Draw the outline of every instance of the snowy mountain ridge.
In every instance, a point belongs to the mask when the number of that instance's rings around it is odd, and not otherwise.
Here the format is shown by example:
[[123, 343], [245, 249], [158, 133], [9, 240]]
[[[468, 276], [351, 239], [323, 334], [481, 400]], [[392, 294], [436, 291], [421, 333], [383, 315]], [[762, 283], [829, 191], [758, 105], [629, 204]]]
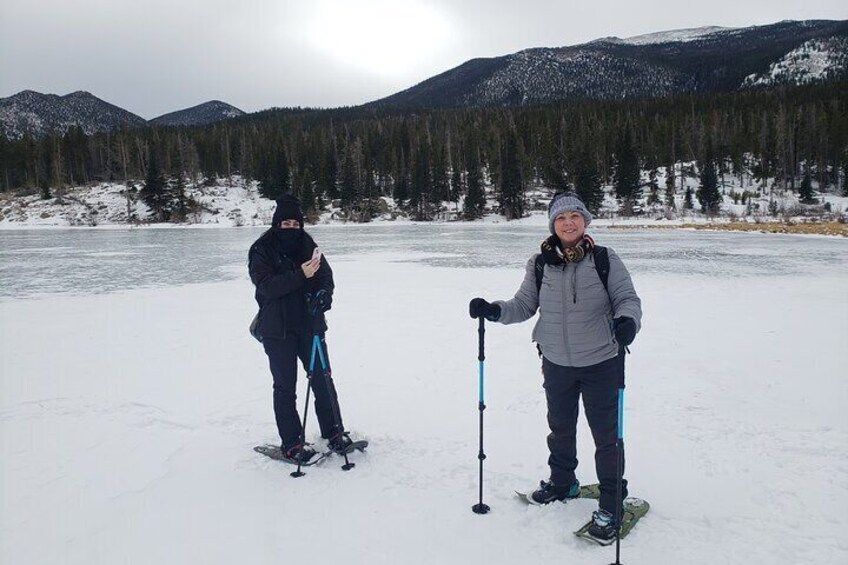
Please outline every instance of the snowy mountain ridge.
[[144, 119], [128, 111], [108, 103], [85, 91], [78, 91], [63, 96], [39, 93], [31, 90], [25, 90], [12, 96], [0, 99], [0, 130], [8, 139], [18, 139], [28, 133], [36, 138], [45, 135], [51, 131], [62, 133], [73, 127], [81, 127], [84, 133], [88, 135], [97, 131], [116, 129], [122, 126], [139, 127], [147, 124]]
[[152, 119], [148, 123], [163, 126], [179, 126], [202, 125], [236, 117], [244, 115], [245, 112], [227, 103], [217, 100], [212, 100], [187, 109], [175, 111]]
[[732, 31], [740, 28], [730, 28], [718, 26], [704, 26], [704, 27], [680, 29], [634, 36], [623, 39], [616, 37], [599, 38], [593, 42], [605, 42], [635, 45], [643, 45], [674, 42], [685, 42], [697, 40], [714, 33], [724, 31]]
[[150, 124], [163, 126], [174, 125], [200, 125], [243, 115], [243, 111], [226, 103], [216, 100], [160, 116], [149, 121], [139, 116], [105, 101], [88, 92], [78, 91], [66, 95], [44, 94], [30, 90], [25, 90], [6, 98], [0, 98], [0, 132], [8, 139], [19, 139], [27, 134], [37, 138], [48, 134], [53, 131], [62, 134], [75, 127], [80, 127], [86, 135], [101, 131], [112, 131], [123, 127], [134, 128], [143, 127]]
[[846, 75], [841, 62], [848, 51], [844, 40], [848, 35], [848, 21], [811, 20], [807, 21], [786, 21], [764, 26], [741, 28], [706, 27], [662, 32], [627, 38], [602, 38], [580, 45], [551, 48], [533, 48], [494, 58], [474, 59], [398, 93], [371, 103], [375, 106], [407, 108], [501, 106], [541, 104], [570, 99], [616, 100], [626, 98], [664, 97], [684, 93], [731, 92], [739, 90], [748, 77], [770, 74], [770, 65], [776, 65], [808, 42], [825, 42], [834, 55], [822, 59], [816, 74], [788, 73], [785, 79], [799, 84], [817, 80], [841, 79]]

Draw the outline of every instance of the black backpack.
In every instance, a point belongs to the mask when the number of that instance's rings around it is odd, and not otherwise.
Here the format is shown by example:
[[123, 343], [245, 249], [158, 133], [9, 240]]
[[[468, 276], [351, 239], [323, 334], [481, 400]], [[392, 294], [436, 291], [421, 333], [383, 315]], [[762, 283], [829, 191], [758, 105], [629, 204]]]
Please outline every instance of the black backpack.
[[[593, 246], [593, 252], [594, 262], [599, 278], [608, 294], [608, 279], [610, 267], [608, 252], [606, 247], [600, 246]], [[540, 291], [544, 272], [544, 259], [541, 253], [535, 258], [535, 277], [537, 293]]]

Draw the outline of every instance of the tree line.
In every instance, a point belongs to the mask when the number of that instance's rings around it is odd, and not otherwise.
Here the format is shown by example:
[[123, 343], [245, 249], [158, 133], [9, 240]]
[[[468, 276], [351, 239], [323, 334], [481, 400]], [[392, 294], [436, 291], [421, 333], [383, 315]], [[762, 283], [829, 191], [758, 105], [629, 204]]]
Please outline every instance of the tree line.
[[[613, 185], [624, 214], [637, 212], [642, 204], [673, 203], [673, 195], [680, 182], [672, 175], [664, 188], [656, 183], [656, 170], [683, 161], [697, 161], [702, 187], [697, 196], [703, 210], [716, 211], [721, 198], [716, 188], [722, 175], [735, 175], [753, 185], [771, 179], [780, 188], [800, 191], [807, 201], [813, 201], [812, 182], [821, 190], [844, 192], [848, 155], [847, 81], [813, 85], [775, 88], [723, 94], [683, 95], [670, 98], [610, 101], [579, 100], [528, 107], [429, 109], [396, 109], [371, 106], [325, 110], [294, 109], [270, 110], [206, 126], [129, 129], [86, 135], [78, 128], [40, 138], [0, 139], [0, 189], [39, 192], [46, 198], [60, 196], [65, 187], [105, 181], [130, 183], [145, 180], [140, 194], [161, 221], [185, 218], [185, 183], [236, 175], [258, 181], [261, 194], [270, 199], [289, 192], [301, 198], [308, 213], [313, 215], [335, 201], [351, 219], [366, 221], [379, 212], [380, 197], [390, 196], [415, 219], [432, 219], [445, 203], [453, 203], [464, 218], [480, 217], [486, 202], [485, 186], [492, 185], [497, 209], [510, 220], [525, 214], [527, 186], [543, 185], [554, 191], [575, 189], [595, 211], [603, 200], [602, 185]], [[642, 170], [649, 171], [647, 183], [641, 176]]]

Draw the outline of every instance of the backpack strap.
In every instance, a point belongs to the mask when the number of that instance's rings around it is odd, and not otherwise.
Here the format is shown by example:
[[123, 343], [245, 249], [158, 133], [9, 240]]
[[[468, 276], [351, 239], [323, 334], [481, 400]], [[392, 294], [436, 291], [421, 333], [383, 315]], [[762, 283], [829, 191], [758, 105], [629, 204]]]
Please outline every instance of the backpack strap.
[[540, 252], [536, 257], [535, 262], [535, 278], [537, 294], [538, 294], [541, 288], [544, 274], [544, 266], [545, 264], [543, 256]]
[[[594, 263], [599, 277], [608, 294], [608, 281], [610, 265], [607, 247], [595, 245], [593, 248]], [[537, 293], [540, 291], [544, 274], [545, 261], [541, 253], [536, 256], [534, 264], [535, 278]]]
[[609, 293], [608, 288], [608, 281], [610, 266], [608, 251], [606, 247], [596, 245], [593, 249], [593, 253], [595, 265], [598, 275], [607, 293]]

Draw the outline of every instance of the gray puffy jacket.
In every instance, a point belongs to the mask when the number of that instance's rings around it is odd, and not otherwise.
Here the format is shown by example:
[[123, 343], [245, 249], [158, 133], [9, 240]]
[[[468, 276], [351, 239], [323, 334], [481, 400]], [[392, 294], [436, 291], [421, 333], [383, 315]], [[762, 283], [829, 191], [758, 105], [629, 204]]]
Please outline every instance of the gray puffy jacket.
[[596, 270], [593, 254], [589, 254], [580, 262], [561, 265], [545, 265], [541, 289], [537, 292], [535, 274], [535, 255], [528, 260], [524, 280], [512, 300], [494, 302], [501, 307], [501, 315], [498, 321], [504, 324], [518, 323], [530, 319], [539, 309], [540, 315], [531, 338], [540, 346], [543, 356], [557, 365], [575, 367], [591, 366], [616, 356], [619, 348], [613, 332], [613, 319], [622, 316], [631, 317], [636, 323], [638, 331], [641, 327], [641, 301], [636, 293], [629, 273], [613, 249], [607, 248], [610, 265], [607, 294]]

